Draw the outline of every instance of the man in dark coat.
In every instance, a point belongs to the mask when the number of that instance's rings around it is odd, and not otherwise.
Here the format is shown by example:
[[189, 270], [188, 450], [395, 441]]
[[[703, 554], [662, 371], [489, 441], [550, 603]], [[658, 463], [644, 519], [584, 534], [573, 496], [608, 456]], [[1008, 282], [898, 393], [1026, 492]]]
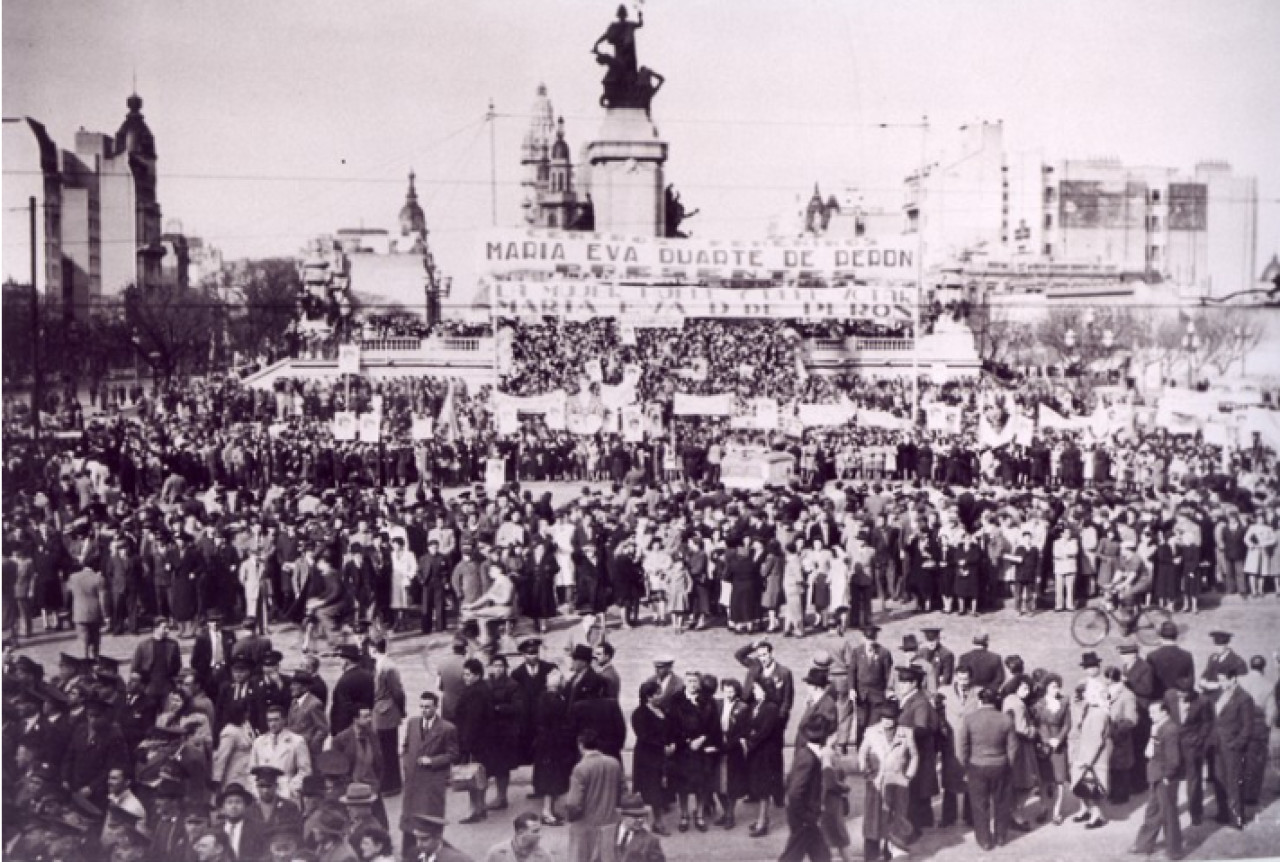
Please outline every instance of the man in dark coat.
[[1192, 825], [1198, 825], [1203, 818], [1204, 777], [1206, 756], [1213, 731], [1213, 708], [1209, 699], [1193, 689], [1174, 688], [1166, 692], [1164, 699], [1172, 720], [1177, 726], [1182, 775], [1187, 782], [1188, 809]]
[[1221, 823], [1229, 823], [1237, 829], [1243, 829], [1245, 815], [1242, 796], [1245, 768], [1245, 759], [1251, 736], [1255, 709], [1252, 700], [1239, 686], [1235, 669], [1229, 666], [1219, 677], [1220, 693], [1216, 705], [1213, 740], [1214, 752], [1212, 779], [1217, 810], [1216, 819]]
[[83, 793], [94, 806], [104, 809], [107, 795], [107, 774], [114, 768], [120, 768], [131, 774], [132, 761], [128, 747], [118, 728], [113, 725], [106, 704], [93, 698], [86, 705], [88, 720], [75, 728], [68, 743], [68, 749], [62, 765], [63, 782], [72, 793]]
[[897, 667], [898, 679], [899, 727], [908, 728], [912, 731], [918, 755], [917, 769], [910, 782], [908, 816], [913, 825], [918, 829], [931, 828], [934, 824], [932, 801], [939, 791], [937, 763], [938, 751], [937, 743], [941, 729], [941, 720], [922, 687], [925, 671], [912, 665]]
[[1146, 765], [1146, 777], [1150, 792], [1143, 821], [1131, 852], [1150, 855], [1161, 830], [1165, 832], [1168, 852], [1171, 858], [1178, 858], [1182, 852], [1177, 801], [1177, 783], [1182, 771], [1178, 727], [1170, 718], [1167, 705], [1162, 701], [1153, 701], [1148, 709], [1152, 727], [1149, 756]]
[[437, 817], [443, 822], [451, 766], [461, 760], [457, 729], [454, 725], [439, 716], [439, 696], [427, 690], [420, 697], [421, 717], [406, 722], [406, 735], [402, 757], [402, 770], [404, 777], [402, 812], [400, 827], [404, 835], [402, 853], [405, 858], [413, 858], [415, 840], [410, 827], [416, 816]]
[[1154, 678], [1153, 699], [1162, 699], [1170, 689], [1189, 689], [1194, 685], [1195, 675], [1195, 661], [1191, 653], [1177, 645], [1178, 630], [1176, 622], [1167, 619], [1159, 628], [1161, 645], [1146, 656], [1146, 662], [1150, 667]]
[[823, 770], [820, 752], [834, 726], [827, 717], [815, 714], [810, 716], [801, 729], [802, 742], [796, 747], [792, 765], [786, 781], [785, 808], [789, 834], [779, 862], [795, 862], [807, 858], [816, 862], [830, 862], [831, 853], [819, 823], [823, 808]]
[[856, 697], [857, 715], [858, 745], [871, 721], [877, 707], [885, 702], [892, 686], [893, 660], [892, 653], [877, 643], [879, 627], [872, 625], [863, 628], [864, 646], [847, 651], [847, 659], [850, 675], [850, 688]]
[[1000, 655], [989, 650], [989, 637], [984, 631], [973, 636], [974, 648], [960, 657], [957, 667], [967, 667], [970, 671], [971, 684], [976, 688], [985, 689], [997, 694], [1004, 682], [1006, 673], [1003, 661]]
[[[456, 707], [455, 716], [461, 762], [484, 763], [488, 758], [489, 735], [493, 727], [494, 713], [492, 697], [487, 683], [484, 678], [484, 667], [478, 659], [468, 659], [463, 666], [463, 679], [464, 687]], [[465, 824], [480, 822], [487, 818], [485, 800], [486, 788], [474, 788], [469, 791], [471, 808], [470, 814], [458, 822]]]
[[357, 646], [350, 644], [344, 644], [333, 650], [343, 661], [343, 672], [334, 687], [330, 712], [330, 732], [335, 736], [348, 728], [354, 719], [360, 705], [373, 705], [375, 690], [375, 680], [373, 674], [361, 665], [362, 654]]
[[735, 651], [735, 658], [739, 664], [747, 668], [747, 673], [743, 683], [743, 690], [750, 693], [758, 681], [765, 689], [776, 693], [778, 706], [782, 723], [787, 723], [795, 701], [795, 686], [792, 671], [779, 663], [774, 655], [772, 644], [765, 637], [747, 644]]
[[440, 552], [440, 543], [438, 538], [427, 539], [427, 550], [418, 558], [419, 578], [421, 586], [421, 631], [425, 634], [431, 633], [434, 629], [445, 630], [447, 626], [446, 592], [451, 566], [449, 559]]
[[232, 703], [238, 703], [242, 705], [250, 722], [256, 726], [258, 717], [259, 705], [258, 692], [260, 681], [251, 677], [252, 663], [244, 657], [231, 661], [231, 679], [221, 685], [215, 704], [216, 726], [213, 731], [218, 735], [226, 721], [229, 709]]
[[174, 679], [182, 668], [181, 650], [178, 644], [169, 637], [169, 620], [159, 617], [154, 624], [152, 637], [138, 642], [130, 667], [132, 672], [138, 672], [147, 682], [146, 691], [154, 703], [162, 704], [172, 687]]
[[518, 648], [523, 660], [510, 672], [510, 677], [520, 688], [524, 709], [524, 716], [521, 723], [520, 744], [521, 764], [532, 764], [534, 733], [533, 713], [539, 700], [547, 687], [547, 676], [557, 666], [540, 658], [542, 642], [539, 638], [529, 638], [520, 642]]

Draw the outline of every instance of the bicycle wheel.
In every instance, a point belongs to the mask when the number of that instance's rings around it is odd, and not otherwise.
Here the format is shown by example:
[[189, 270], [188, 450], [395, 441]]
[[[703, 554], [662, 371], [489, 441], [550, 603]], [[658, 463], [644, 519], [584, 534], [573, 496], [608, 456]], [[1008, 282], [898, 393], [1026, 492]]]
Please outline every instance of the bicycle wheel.
[[1073, 615], [1071, 623], [1071, 633], [1074, 640], [1080, 645], [1086, 647], [1092, 647], [1098, 644], [1107, 636], [1110, 626], [1109, 616], [1103, 611], [1097, 608], [1085, 608], [1078, 611]]
[[1159, 630], [1162, 624], [1173, 619], [1171, 613], [1163, 608], [1153, 607], [1142, 608], [1134, 627], [1136, 639], [1143, 645], [1149, 647], [1157, 645], [1160, 641]]

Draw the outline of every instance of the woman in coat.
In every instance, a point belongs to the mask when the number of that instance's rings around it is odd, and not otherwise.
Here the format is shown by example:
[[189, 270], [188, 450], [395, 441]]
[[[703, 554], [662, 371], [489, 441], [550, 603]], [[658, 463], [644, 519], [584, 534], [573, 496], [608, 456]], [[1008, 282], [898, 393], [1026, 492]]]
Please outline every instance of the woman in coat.
[[753, 838], [767, 835], [769, 830], [769, 807], [771, 801], [782, 807], [785, 798], [783, 755], [785, 726], [782, 720], [775, 688], [767, 690], [758, 680], [753, 684], [750, 696], [751, 709], [746, 734], [742, 742], [745, 755], [748, 796], [758, 803], [756, 818], [749, 831]]
[[690, 825], [690, 796], [695, 800], [694, 817], [698, 831], [707, 831], [705, 815], [710, 802], [711, 777], [706, 748], [716, 746], [719, 737], [716, 716], [702, 696], [702, 675], [695, 671], [687, 671], [684, 677], [684, 689], [672, 698], [667, 709], [671, 742], [676, 746], [667, 759], [667, 787], [669, 794], [674, 796], [680, 808], [679, 832], [687, 832]]
[[569, 707], [563, 692], [563, 675], [558, 668], [547, 673], [545, 690], [539, 694], [533, 713], [533, 754], [532, 793], [542, 797], [542, 822], [547, 825], [562, 825], [564, 821], [555, 813], [555, 799], [569, 791], [570, 777], [579, 755], [573, 727], [569, 719]]
[[508, 806], [508, 790], [511, 771], [520, 765], [520, 732], [525, 719], [522, 688], [509, 676], [507, 659], [500, 654], [489, 660], [487, 681], [492, 705], [492, 720], [487, 730], [488, 741], [482, 761], [488, 774], [495, 779], [497, 798], [489, 807], [494, 810], [505, 810]]
[[638, 623], [639, 605], [645, 594], [644, 575], [636, 553], [634, 538], [627, 538], [615, 549], [610, 562], [610, 579], [614, 592], [614, 599], [621, 611], [622, 627], [628, 629]]
[[1040, 784], [1039, 767], [1036, 752], [1036, 733], [1029, 714], [1028, 703], [1032, 693], [1031, 681], [1025, 674], [1017, 674], [1007, 681], [1001, 691], [1002, 711], [1013, 719], [1016, 742], [1016, 753], [1012, 761], [1010, 777], [1011, 799], [1010, 808], [1013, 828], [1023, 831], [1030, 831], [1030, 826], [1020, 815], [1029, 796]]
[[697, 536], [690, 536], [685, 554], [685, 564], [692, 587], [689, 610], [693, 617], [693, 627], [699, 629], [705, 628], [706, 622], [712, 615], [716, 596], [714, 591], [718, 590], [718, 584], [711, 580], [710, 561], [701, 538]]
[[864, 859], [868, 862], [889, 857], [885, 841], [892, 841], [901, 848], [914, 837], [915, 831], [908, 818], [908, 787], [918, 768], [919, 758], [911, 729], [898, 727], [898, 709], [895, 701], [888, 701], [875, 708], [876, 723], [866, 729], [858, 754], [859, 767], [865, 778], [864, 815], [863, 819]]
[[805, 635], [804, 604], [806, 589], [805, 577], [801, 560], [801, 553], [802, 540], [797, 540], [796, 543], [788, 545], [782, 575], [782, 588], [785, 599], [785, 606], [782, 625], [784, 636], [792, 635], [800, 637]]
[[1129, 776], [1138, 760], [1135, 748], [1135, 732], [1140, 716], [1136, 695], [1125, 685], [1122, 672], [1116, 667], [1108, 667], [1103, 674], [1106, 680], [1112, 749], [1109, 801], [1115, 804], [1123, 804], [1128, 801], [1133, 790]]
[[1067, 738], [1071, 724], [1071, 711], [1062, 691], [1062, 679], [1055, 674], [1049, 674], [1043, 682], [1044, 693], [1035, 703], [1032, 709], [1032, 719], [1036, 732], [1041, 782], [1041, 798], [1046, 801], [1053, 799], [1053, 820], [1056, 826], [1063, 822], [1062, 810], [1065, 797], [1065, 790], [1069, 777]]
[[558, 569], [553, 546], [546, 540], [534, 541], [533, 545], [525, 558], [522, 579], [526, 587], [526, 595], [521, 597], [527, 602], [522, 608], [523, 613], [535, 620], [540, 633], [546, 633], [546, 620], [557, 615], [555, 591], [555, 579]]
[[726, 829], [734, 829], [737, 800], [749, 794], [749, 783], [744, 742], [748, 733], [752, 709], [744, 700], [741, 683], [735, 679], [725, 679], [720, 686], [721, 697], [714, 702], [721, 736], [721, 749], [717, 765], [717, 793], [724, 814], [715, 822]]
[[1270, 563], [1272, 550], [1277, 543], [1277, 533], [1267, 521], [1264, 512], [1260, 510], [1254, 514], [1254, 521], [1245, 532], [1244, 541], [1247, 548], [1247, 553], [1244, 564], [1244, 572], [1248, 579], [1250, 597], [1261, 598], [1263, 594], [1263, 578], [1271, 575]]
[[1071, 763], [1070, 778], [1073, 789], [1086, 774], [1093, 774], [1101, 788], [1099, 798], [1081, 798], [1082, 811], [1072, 820], [1087, 824], [1086, 828], [1096, 829], [1106, 825], [1107, 821], [1101, 809], [1101, 798], [1106, 796], [1110, 788], [1111, 724], [1106, 684], [1098, 677], [1085, 682], [1078, 691], [1078, 701], [1072, 708], [1072, 731], [1068, 741], [1068, 749]]
[[784, 596], [783, 588], [784, 572], [786, 565], [785, 558], [778, 541], [774, 540], [769, 543], [766, 554], [761, 566], [761, 576], [764, 586], [760, 605], [767, 615], [769, 632], [776, 632], [782, 629], [778, 611], [782, 607]]
[[1097, 560], [1097, 583], [1100, 590], [1105, 590], [1110, 584], [1120, 558], [1121, 546], [1119, 531], [1112, 526], [1102, 531], [1099, 541], [1096, 554]]
[[249, 772], [249, 766], [254, 734], [243, 702], [233, 701], [228, 706], [224, 725], [220, 733], [218, 744], [213, 756], [211, 779], [221, 790], [234, 783], [246, 788], [253, 785], [253, 779]]
[[640, 704], [631, 715], [631, 725], [635, 738], [632, 769], [632, 791], [640, 795], [652, 813], [652, 832], [661, 835], [669, 835], [662, 823], [662, 816], [669, 802], [666, 780], [667, 758], [675, 752], [676, 746], [671, 740], [670, 719], [657, 704], [662, 689], [655, 680], [646, 680], [639, 689]]

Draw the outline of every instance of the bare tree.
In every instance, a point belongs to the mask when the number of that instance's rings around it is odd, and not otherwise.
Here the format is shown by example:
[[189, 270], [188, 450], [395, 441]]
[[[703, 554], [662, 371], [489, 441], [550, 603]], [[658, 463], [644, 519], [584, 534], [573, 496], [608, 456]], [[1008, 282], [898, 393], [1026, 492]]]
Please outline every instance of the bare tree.
[[1245, 308], [1228, 307], [1214, 310], [1204, 309], [1192, 317], [1200, 340], [1203, 357], [1197, 364], [1201, 367], [1205, 365], [1213, 369], [1220, 375], [1225, 375], [1234, 364], [1243, 361], [1251, 351], [1259, 345], [1265, 332], [1264, 320], [1257, 314]]

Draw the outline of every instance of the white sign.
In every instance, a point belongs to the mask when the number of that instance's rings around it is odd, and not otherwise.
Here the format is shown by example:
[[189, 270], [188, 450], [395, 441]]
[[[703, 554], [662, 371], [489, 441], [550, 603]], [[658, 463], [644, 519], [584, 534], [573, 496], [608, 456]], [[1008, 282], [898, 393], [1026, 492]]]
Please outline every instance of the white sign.
[[628, 442], [641, 442], [644, 438], [646, 420], [643, 408], [639, 405], [634, 404], [623, 407], [621, 411], [622, 431], [624, 439]]
[[381, 415], [377, 413], [366, 413], [360, 414], [358, 424], [359, 438], [361, 442], [379, 442], [381, 433]]
[[490, 458], [486, 460], [485, 481], [485, 489], [491, 495], [495, 495], [501, 490], [505, 483], [505, 461], [500, 458]]
[[356, 439], [357, 433], [357, 419], [355, 412], [344, 411], [335, 413], [332, 425], [333, 438], [337, 441], [352, 441]]
[[360, 374], [361, 350], [359, 344], [344, 344], [339, 346], [338, 353], [338, 374]]
[[434, 419], [430, 416], [414, 416], [412, 427], [412, 439], [416, 441], [427, 440], [431, 439], [434, 435]]

